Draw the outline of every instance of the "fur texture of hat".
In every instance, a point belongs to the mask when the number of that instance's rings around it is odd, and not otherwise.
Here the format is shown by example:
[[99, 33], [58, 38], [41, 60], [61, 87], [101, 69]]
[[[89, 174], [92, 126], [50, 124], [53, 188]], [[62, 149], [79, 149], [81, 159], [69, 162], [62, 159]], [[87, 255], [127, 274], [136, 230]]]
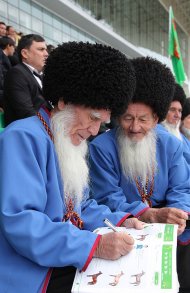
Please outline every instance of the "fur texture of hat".
[[131, 63], [124, 54], [114, 48], [100, 44], [94, 44], [79, 42], [67, 42], [69, 43], [64, 43], [53, 50], [49, 56], [44, 71], [43, 88], [45, 99], [50, 101], [55, 105], [61, 97], [66, 104], [84, 105], [86, 107], [100, 109], [107, 109], [111, 110], [113, 116], [117, 116], [124, 112], [134, 93], [136, 84], [135, 72]]
[[175, 86], [175, 80], [171, 71], [168, 67], [159, 61], [150, 57], [140, 57], [138, 58], [132, 59], [132, 63], [135, 69], [136, 75], [136, 90], [132, 100], [133, 103], [142, 103], [147, 105], [152, 108], [154, 113], [156, 113], [158, 117], [160, 122], [164, 120], [168, 111], [171, 102], [173, 97]]
[[190, 115], [190, 98], [187, 98], [185, 101], [182, 111], [182, 119], [181, 117], [182, 121], [184, 119], [189, 115]]
[[186, 95], [181, 85], [180, 85], [176, 83], [175, 85], [175, 89], [173, 97], [172, 102], [177, 101], [181, 104], [182, 108], [183, 108], [186, 98]]

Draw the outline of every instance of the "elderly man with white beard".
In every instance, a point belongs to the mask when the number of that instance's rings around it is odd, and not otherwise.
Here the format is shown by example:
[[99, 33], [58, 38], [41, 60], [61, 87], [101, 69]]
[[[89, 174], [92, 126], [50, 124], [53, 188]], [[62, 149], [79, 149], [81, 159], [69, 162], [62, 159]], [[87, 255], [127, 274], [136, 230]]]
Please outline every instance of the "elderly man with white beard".
[[80, 43], [71, 42], [63, 44], [54, 49], [48, 58], [44, 73], [44, 96], [53, 106], [52, 112], [42, 108], [37, 115], [21, 120], [16, 121], [9, 125], [0, 136], [0, 160], [1, 164], [0, 189], [0, 292], [39, 293], [70, 293], [76, 269], [85, 270], [93, 257], [115, 260], [128, 253], [133, 249], [134, 239], [126, 233], [116, 233], [112, 232], [102, 236], [92, 232], [98, 227], [104, 225], [103, 219], [107, 218], [118, 226], [133, 227], [139, 229], [143, 229], [143, 223], [132, 217], [128, 219], [129, 213], [119, 211], [112, 213], [107, 206], [98, 205], [95, 200], [89, 199], [88, 185], [89, 179], [86, 159], [87, 149], [86, 141], [89, 136], [97, 134], [101, 123], [110, 120], [110, 114], [119, 115], [124, 111], [134, 92], [136, 83], [134, 70], [130, 62], [122, 53], [110, 47], [98, 44]]
[[181, 121], [180, 130], [181, 132], [188, 140], [190, 143], [190, 98], [187, 98], [185, 101], [185, 103], [182, 110], [182, 114]]
[[[147, 57], [144, 57], [131, 60], [135, 68], [137, 85], [136, 90], [131, 102], [125, 112], [118, 118], [118, 126], [94, 139], [90, 144], [90, 165], [91, 187], [91, 196], [96, 199], [99, 204], [105, 204], [113, 211], [119, 211], [128, 212], [140, 219], [146, 222], [157, 222], [178, 224], [178, 240], [180, 244], [188, 244], [190, 241], [190, 233], [185, 230], [186, 225], [186, 221], [190, 212], [190, 172], [187, 164], [183, 156], [183, 150], [181, 141], [167, 132], [158, 128], [157, 123], [163, 120], [166, 115], [174, 93], [175, 83], [173, 76], [169, 69], [158, 61]], [[188, 267], [190, 262], [190, 254], [188, 252], [186, 266], [184, 262], [185, 257], [178, 250], [178, 272], [181, 289], [186, 289], [190, 292]]]
[[[158, 126], [163, 129], [164, 129], [175, 136], [182, 141], [183, 145], [183, 153], [186, 160], [190, 167], [190, 143], [189, 141], [183, 133], [183, 126], [182, 115], [184, 106], [186, 102], [186, 95], [181, 85], [177, 84], [176, 83], [174, 95], [167, 114], [165, 120]], [[183, 118], [184, 120], [184, 116], [183, 114]]]
[[190, 98], [187, 98], [185, 101], [182, 111], [181, 122], [180, 129], [183, 140], [184, 150], [184, 156], [190, 167]]
[[179, 139], [182, 140], [182, 137], [180, 131], [180, 125], [181, 121], [182, 111], [186, 98], [185, 92], [184, 91], [181, 85], [177, 84], [176, 83], [173, 98], [166, 116], [164, 121], [161, 122], [161, 125], [169, 132], [174, 135]]

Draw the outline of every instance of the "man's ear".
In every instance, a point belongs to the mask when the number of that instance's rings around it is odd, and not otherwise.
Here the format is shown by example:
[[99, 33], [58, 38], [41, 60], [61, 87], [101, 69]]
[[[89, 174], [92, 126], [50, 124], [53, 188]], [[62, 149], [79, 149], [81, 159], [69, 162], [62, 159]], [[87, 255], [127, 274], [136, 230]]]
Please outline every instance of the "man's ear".
[[26, 60], [28, 56], [28, 49], [24, 48], [21, 50], [21, 54], [22, 58]]
[[156, 113], [153, 114], [154, 119], [155, 127], [157, 123], [158, 123], [159, 119]]
[[60, 110], [60, 111], [64, 109], [65, 105], [64, 101], [63, 100], [59, 100], [58, 103], [57, 108], [58, 106], [58, 110]]

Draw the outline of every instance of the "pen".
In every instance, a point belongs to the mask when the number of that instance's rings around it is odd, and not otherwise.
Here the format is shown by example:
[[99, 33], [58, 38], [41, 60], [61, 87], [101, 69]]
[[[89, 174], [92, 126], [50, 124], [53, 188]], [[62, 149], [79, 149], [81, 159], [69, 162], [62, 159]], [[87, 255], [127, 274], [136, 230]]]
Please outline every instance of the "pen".
[[118, 232], [117, 227], [116, 229], [116, 225], [115, 227], [107, 218], [105, 220], [104, 218], [104, 223], [115, 232]]

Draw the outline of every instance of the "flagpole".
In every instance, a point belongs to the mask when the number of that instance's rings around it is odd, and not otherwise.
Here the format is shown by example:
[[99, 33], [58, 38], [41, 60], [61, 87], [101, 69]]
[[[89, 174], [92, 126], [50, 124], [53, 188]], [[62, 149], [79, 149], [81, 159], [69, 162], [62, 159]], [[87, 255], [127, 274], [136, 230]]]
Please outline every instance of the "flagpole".
[[172, 10], [172, 8], [173, 7], [169, 6], [169, 32], [168, 37], [169, 35], [168, 41], [170, 41], [170, 36], [172, 21], [172, 12], [171, 14]]

